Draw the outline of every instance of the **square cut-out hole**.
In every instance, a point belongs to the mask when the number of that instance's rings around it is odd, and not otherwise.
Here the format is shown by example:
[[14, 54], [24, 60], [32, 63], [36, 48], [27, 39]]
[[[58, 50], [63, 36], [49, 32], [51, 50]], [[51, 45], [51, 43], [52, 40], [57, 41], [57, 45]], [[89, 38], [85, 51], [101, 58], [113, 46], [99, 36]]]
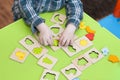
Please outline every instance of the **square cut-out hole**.
[[31, 39], [27, 38], [26, 37], [25, 42], [27, 45], [33, 45], [34, 43]]
[[94, 51], [93, 51], [89, 53], [90, 58], [98, 58], [99, 53], [98, 53]]
[[71, 74], [75, 75], [77, 72], [78, 71], [74, 68], [70, 68], [70, 69], [65, 71], [65, 73], [69, 75], [70, 74]]
[[69, 47], [68, 45], [68, 50], [71, 52], [76, 52], [76, 50], [71, 44]]
[[59, 33], [60, 29], [59, 27], [52, 27], [51, 29], [55, 35], [56, 34]]
[[78, 65], [83, 66], [87, 64], [89, 62], [83, 57], [79, 59], [78, 60]]
[[55, 76], [57, 75], [47, 72], [45, 76], [43, 78], [46, 80], [55, 80]]

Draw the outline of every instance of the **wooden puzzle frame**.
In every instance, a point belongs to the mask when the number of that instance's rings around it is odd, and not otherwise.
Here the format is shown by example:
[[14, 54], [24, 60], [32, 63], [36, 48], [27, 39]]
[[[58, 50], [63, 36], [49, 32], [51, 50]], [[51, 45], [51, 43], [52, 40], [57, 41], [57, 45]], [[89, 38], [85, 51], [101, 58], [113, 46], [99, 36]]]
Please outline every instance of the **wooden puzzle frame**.
[[[70, 64], [70, 65], [62, 69], [61, 71], [65, 76], [68, 80], [71, 80], [79, 76], [82, 72], [77, 69], [73, 64]], [[75, 69], [77, 73], [75, 75], [71, 73], [70, 74], [66, 74], [66, 72], [65, 74], [66, 70], [70, 70], [71, 69]]]
[[[83, 55], [79, 56], [79, 57], [74, 59], [72, 62], [80, 71], [83, 71], [84, 70], [91, 65], [92, 65], [92, 61], [91, 63], [90, 58], [89, 60], [86, 56]], [[87, 63], [86, 64], [81, 66], [82, 65], [78, 65], [78, 61], [80, 60], [83, 59], [87, 61]]]
[[[80, 38], [75, 41], [76, 44], [83, 50], [93, 45], [93, 43], [86, 37], [84, 36]], [[80, 41], [83, 41], [81, 40], [88, 42], [86, 44], [88, 45], [83, 45], [85, 46], [81, 45], [80, 46]], [[84, 43], [83, 42], [83, 44], [84, 44]]]
[[[44, 54], [48, 52], [48, 50], [39, 44], [37, 40], [35, 39], [30, 35], [27, 36], [20, 41], [20, 44], [24, 46], [30, 53], [31, 51], [31, 55], [32, 54], [37, 58], [39, 58]], [[41, 47], [42, 48], [42, 52], [39, 54], [35, 54], [33, 51], [34, 48], [40, 48]], [[24, 42], [28, 39], [34, 43], [31, 45], [26, 44], [26, 42]]]
[[70, 46], [73, 47], [76, 51], [75, 52], [71, 52], [68, 48], [69, 46], [65, 47], [62, 47], [62, 48], [70, 57], [76, 54], [81, 51], [81, 48], [79, 47], [74, 43], [71, 45]]
[[[11, 59], [21, 63], [23, 63], [29, 54], [30, 53], [26, 51], [19, 48], [16, 48], [10, 57]], [[16, 57], [16, 52], [18, 52], [19, 51], [25, 53], [25, 55], [23, 59], [24, 60], [19, 60], [17, 56]]]
[[48, 73], [56, 75], [55, 80], [58, 80], [59, 74], [59, 72], [57, 72], [50, 70], [45, 69], [42, 75], [40, 80], [46, 80], [44, 78], [47, 73]]
[[59, 36], [63, 31], [65, 29], [61, 28], [63, 27], [58, 24], [55, 24], [49, 27], [51, 31], [52, 28], [59, 28], [59, 31], [56, 35], [52, 30], [52, 32], [53, 37]]
[[[54, 13], [54, 14], [51, 19], [51, 23], [52, 22], [59, 24], [63, 24], [65, 22], [66, 16], [62, 14], [58, 13]], [[58, 16], [58, 18], [59, 22], [55, 20], [55, 17]]]
[[[57, 59], [52, 56], [48, 55], [49, 54], [44, 54], [44, 56], [42, 56], [38, 62], [39, 65], [42, 66], [47, 69], [52, 69], [52, 67], [56, 64], [57, 60]], [[54, 63], [50, 64], [44, 63], [43, 60], [44, 58], [48, 58]]]
[[[104, 55], [97, 50], [98, 49], [93, 48], [92, 49], [85, 53], [84, 56], [88, 58], [92, 63], [95, 63], [104, 57]], [[96, 52], [94, 53], [98, 54], [98, 58], [97, 59], [95, 58], [92, 59], [89, 55], [91, 52]]]

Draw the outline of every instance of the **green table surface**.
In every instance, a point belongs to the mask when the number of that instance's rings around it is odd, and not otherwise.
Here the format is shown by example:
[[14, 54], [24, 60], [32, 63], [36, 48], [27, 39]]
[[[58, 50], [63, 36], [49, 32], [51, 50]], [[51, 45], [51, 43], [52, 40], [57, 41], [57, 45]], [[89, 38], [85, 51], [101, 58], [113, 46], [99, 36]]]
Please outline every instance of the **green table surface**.
[[[67, 80], [63, 74], [60, 71], [61, 69], [70, 64], [71, 64], [71, 61], [82, 54], [83, 54], [93, 47], [94, 47], [100, 51], [103, 47], [107, 47], [109, 50], [109, 55], [106, 56], [102, 59], [89, 67], [83, 71], [82, 70], [82, 74], [78, 77], [82, 80], [120, 80], [120, 63], [112, 63], [108, 61], [108, 58], [110, 54], [112, 54], [116, 55], [120, 60], [120, 40], [113, 35], [105, 29], [101, 27], [98, 23], [86, 14], [84, 12], [84, 16], [83, 21], [85, 24], [86, 25], [90, 26], [92, 29], [96, 31], [96, 33], [93, 41], [93, 46], [86, 49], [71, 57], [70, 57], [61, 49], [60, 49], [55, 52], [49, 47], [46, 48], [50, 51], [47, 53], [57, 58], [58, 60], [56, 64], [52, 69], [52, 70], [60, 72], [59, 79], [57, 80]], [[18, 42], [26, 36], [28, 35], [32, 35], [30, 27], [27, 26], [22, 19], [19, 20], [11, 24], [0, 30], [0, 80], [40, 80], [41, 75], [44, 70], [45, 69], [37, 64], [38, 60], [34, 56], [30, 54], [27, 58], [23, 64], [19, 63], [10, 59], [10, 56], [13, 52], [15, 48], [20, 48], [24, 50], [27, 50]], [[41, 14], [42, 17], [46, 19], [46, 24], [49, 26], [55, 24], [49, 21], [54, 13], [53, 12], [49, 12], [47, 13]], [[76, 35], [80, 37], [84, 36], [87, 32], [85, 30], [81, 30], [79, 29], [76, 31]], [[65, 13], [65, 10], [63, 9], [59, 11], [56, 11], [63, 14]], [[62, 25], [63, 27], [65, 26], [63, 25]]]

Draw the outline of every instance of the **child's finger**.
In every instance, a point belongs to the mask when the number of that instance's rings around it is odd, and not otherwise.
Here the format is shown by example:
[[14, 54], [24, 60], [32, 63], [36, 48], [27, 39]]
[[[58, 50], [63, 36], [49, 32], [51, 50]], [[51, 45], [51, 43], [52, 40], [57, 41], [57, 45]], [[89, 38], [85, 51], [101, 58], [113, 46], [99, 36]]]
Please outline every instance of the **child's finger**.
[[66, 41], [64, 45], [64, 46], [68, 46], [70, 42], [70, 40], [66, 40]]
[[47, 40], [44, 40], [44, 45], [47, 46], [48, 44]]
[[51, 39], [48, 39], [47, 43], [48, 41], [48, 45], [52, 45], [52, 43]]

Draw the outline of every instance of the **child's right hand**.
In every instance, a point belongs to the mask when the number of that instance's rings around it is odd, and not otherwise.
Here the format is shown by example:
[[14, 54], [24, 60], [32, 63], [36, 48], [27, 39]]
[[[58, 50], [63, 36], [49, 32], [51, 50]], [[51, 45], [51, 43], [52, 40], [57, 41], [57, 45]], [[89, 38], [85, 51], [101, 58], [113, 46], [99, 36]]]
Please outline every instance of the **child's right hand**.
[[52, 32], [51, 31], [45, 23], [42, 23], [38, 25], [37, 28], [40, 32], [41, 33], [37, 36], [39, 36], [39, 40], [41, 44], [47, 46], [48, 45], [52, 45], [53, 42], [52, 37]]

